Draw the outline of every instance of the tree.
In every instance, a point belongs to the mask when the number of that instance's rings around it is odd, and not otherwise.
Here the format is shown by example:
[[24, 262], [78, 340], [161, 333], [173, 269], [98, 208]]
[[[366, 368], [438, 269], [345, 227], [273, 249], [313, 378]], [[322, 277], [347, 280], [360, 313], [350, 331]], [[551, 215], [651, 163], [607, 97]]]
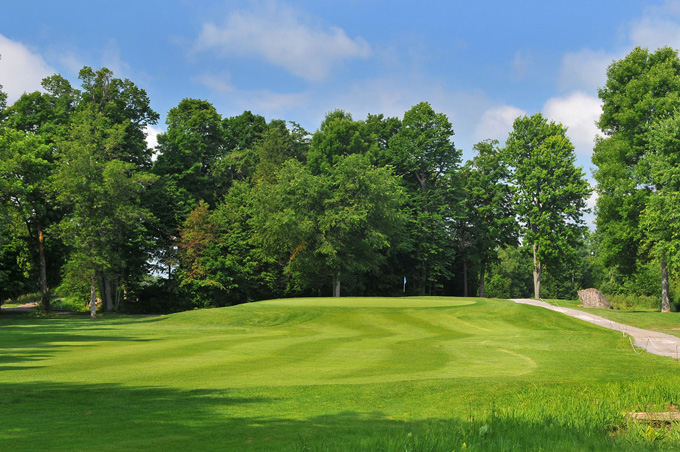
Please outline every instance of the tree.
[[328, 173], [316, 175], [311, 173], [297, 161], [290, 159], [281, 167], [274, 182], [258, 185], [254, 194], [253, 238], [258, 247], [281, 263], [292, 284], [292, 290], [321, 289], [319, 281], [331, 277], [333, 296], [340, 296], [341, 281], [358, 273], [375, 271], [384, 260], [384, 251], [389, 247], [392, 234], [402, 224], [400, 210], [403, 194], [397, 179], [388, 168], [373, 167], [363, 155], [353, 154], [339, 159]]
[[[117, 242], [111, 246], [119, 257], [121, 266], [111, 273], [102, 271], [99, 275], [99, 290], [106, 310], [116, 308], [120, 290], [127, 293], [137, 285], [147, 269], [149, 256], [153, 247], [152, 238], [148, 232], [152, 218], [147, 209], [142, 207], [138, 198], [153, 178], [147, 173], [152, 164], [152, 150], [147, 146], [145, 128], [156, 123], [159, 116], [150, 106], [150, 101], [145, 91], [129, 80], [115, 78], [110, 70], [103, 68], [96, 71], [84, 66], [79, 75], [83, 88], [78, 107], [78, 112], [85, 112], [78, 120], [82, 123], [75, 128], [71, 127], [71, 132], [89, 121], [92, 126], [99, 130], [108, 128], [119, 129], [121, 134], [115, 146], [98, 155], [100, 160], [91, 162], [92, 166], [111, 164], [108, 170], [113, 171], [114, 167], [124, 175], [120, 186], [113, 185], [114, 193], [122, 197], [119, 207], [124, 210], [127, 201], [129, 208], [140, 212], [135, 225], [123, 226], [128, 220], [124, 215], [117, 227]], [[138, 186], [125, 184], [130, 179], [137, 180]], [[108, 215], [116, 215], [115, 209], [111, 209]], [[92, 142], [85, 140], [86, 144], [98, 146]]]
[[461, 152], [456, 149], [451, 139], [454, 133], [451, 124], [443, 113], [436, 113], [428, 103], [421, 102], [405, 113], [400, 129], [390, 139], [387, 151], [389, 164], [394, 165], [397, 174], [402, 175], [407, 189], [411, 243], [416, 274], [415, 280], [418, 292], [431, 294], [440, 289], [443, 280], [451, 276], [451, 262], [455, 259], [456, 243], [454, 232], [454, 221], [462, 215], [462, 187], [457, 173], [461, 159]]
[[258, 156], [258, 162], [253, 177], [255, 181], [274, 178], [278, 169], [282, 166], [284, 162], [290, 159], [294, 159], [300, 162], [304, 162], [306, 158], [309, 147], [308, 133], [296, 123], [290, 123], [290, 130], [283, 121], [272, 121], [267, 130], [263, 133], [261, 142], [256, 145], [255, 150]]
[[221, 117], [208, 101], [185, 98], [175, 107], [168, 112], [166, 122], [167, 128], [166, 132], [158, 135], [158, 155], [153, 167], [153, 172], [162, 177], [172, 180], [174, 184], [183, 194], [184, 205], [191, 205], [203, 199], [211, 206], [215, 206], [217, 201], [215, 194], [216, 179], [212, 171], [224, 149], [224, 141]]
[[313, 174], [319, 174], [323, 172], [327, 172], [346, 155], [355, 154], [365, 155], [371, 146], [371, 137], [367, 129], [361, 121], [354, 121], [350, 114], [341, 110], [336, 110], [327, 114], [318, 131], [313, 134], [309, 152], [307, 156], [307, 165]]
[[[646, 216], [649, 220], [653, 208], [643, 215], [655, 184], [649, 177], [648, 167], [640, 164], [648, 151], [650, 143], [650, 129], [655, 122], [673, 115], [680, 107], [680, 59], [673, 49], [665, 47], [651, 53], [646, 49], [637, 47], [623, 59], [612, 62], [607, 71], [607, 83], [598, 91], [604, 110], [597, 125], [605, 136], [597, 141], [591, 161], [597, 166], [593, 174], [598, 184], [597, 217], [596, 221], [603, 264], [611, 269], [610, 275], [621, 275], [615, 282], [619, 287], [628, 286], [627, 281], [634, 281], [638, 272], [644, 271], [646, 258], [643, 245], [648, 242], [649, 227], [639, 221]], [[667, 264], [661, 259], [662, 273]], [[656, 257], [663, 258], [662, 254], [656, 253]], [[657, 198], [654, 202], [659, 203], [662, 198]]]
[[591, 192], [582, 170], [574, 165], [575, 160], [574, 149], [566, 134], [566, 128], [560, 124], [548, 121], [539, 113], [529, 117], [525, 116], [515, 120], [504, 151], [504, 159], [510, 166], [510, 179], [513, 184], [513, 201], [520, 224], [524, 244], [532, 247], [533, 259], [534, 298], [540, 299], [541, 277], [545, 263], [556, 262], [573, 254], [576, 242], [582, 239], [583, 231], [583, 223], [582, 216], [585, 209], [585, 201]]
[[257, 148], [265, 133], [269, 128], [264, 117], [260, 115], [256, 115], [249, 111], [244, 111], [241, 115], [225, 118], [222, 122], [225, 143], [224, 150], [213, 172], [219, 183], [219, 189], [220, 195], [224, 195], [234, 180], [246, 181], [251, 179], [257, 165], [259, 157]]
[[39, 135], [6, 128], [0, 131], [0, 201], [6, 209], [10, 209], [25, 226], [25, 240], [35, 251], [38, 271], [42, 310], [49, 311], [49, 299], [47, 281], [47, 268], [45, 256], [45, 229], [49, 224], [49, 207], [46, 201], [48, 196], [48, 179], [51, 175], [53, 164], [50, 157], [51, 149]]
[[217, 226], [211, 216], [208, 204], [201, 199], [196, 207], [189, 215], [180, 230], [178, 244], [180, 251], [180, 287], [186, 287], [196, 306], [201, 307], [215, 307], [213, 293], [225, 289], [223, 285], [215, 279], [210, 270], [212, 264], [211, 259], [216, 256], [210, 256], [207, 252], [215, 242], [215, 235]]
[[48, 283], [58, 281], [59, 266], [51, 265], [52, 274], [48, 276], [48, 259], [54, 264], [63, 262], [58, 255], [64, 254], [62, 249], [48, 258], [50, 244], [47, 239], [50, 227], [63, 216], [63, 212], [55, 205], [52, 193], [51, 178], [56, 165], [55, 150], [55, 143], [63, 134], [77, 101], [78, 94], [67, 81], [58, 75], [54, 75], [43, 80], [42, 84], [47, 93], [36, 92], [22, 95], [7, 111], [7, 117], [3, 127], [0, 131], [0, 202], [14, 214], [25, 227], [26, 233], [21, 236], [27, 243], [27, 247], [34, 250], [32, 262], [37, 270], [42, 310], [46, 312], [50, 309]]
[[95, 299], [97, 286], [106, 310], [117, 308], [121, 291], [126, 292], [135, 279], [144, 275], [151, 246], [146, 228], [152, 216], [141, 204], [141, 193], [157, 178], [146, 171], [151, 165], [151, 151], [147, 148], [143, 129], [158, 117], [150, 108], [146, 93], [127, 80], [114, 79], [110, 71], [104, 68], [96, 72], [87, 67], [80, 71], [84, 89], [77, 112], [72, 115], [67, 136], [58, 142], [59, 164], [54, 180], [59, 201], [70, 208], [71, 212], [60, 224], [61, 235], [73, 249], [68, 267], [80, 275], [86, 274], [90, 283], [90, 301], [92, 317], [96, 315]]
[[670, 312], [669, 277], [668, 270], [669, 264], [676, 266], [680, 263], [680, 248], [677, 244], [680, 238], [680, 113], [676, 112], [673, 116], [659, 121], [650, 127], [648, 152], [640, 159], [640, 166], [645, 169], [650, 185], [650, 192], [647, 197], [647, 203], [641, 215], [640, 224], [645, 233], [643, 244], [647, 245], [653, 255], [661, 264], [662, 295], [661, 312]]
[[[462, 177], [465, 182], [465, 206], [466, 210], [461, 235], [467, 238], [468, 245], [464, 251], [463, 260], [472, 259], [478, 266], [479, 278], [478, 297], [484, 297], [486, 269], [497, 261], [499, 247], [517, 245], [517, 225], [512, 204], [512, 192], [508, 182], [509, 173], [507, 164], [502, 161], [501, 149], [499, 149], [497, 140], [486, 140], [473, 145], [477, 155], [465, 165], [462, 171]], [[467, 279], [465, 285], [465, 296], [467, 296]]]

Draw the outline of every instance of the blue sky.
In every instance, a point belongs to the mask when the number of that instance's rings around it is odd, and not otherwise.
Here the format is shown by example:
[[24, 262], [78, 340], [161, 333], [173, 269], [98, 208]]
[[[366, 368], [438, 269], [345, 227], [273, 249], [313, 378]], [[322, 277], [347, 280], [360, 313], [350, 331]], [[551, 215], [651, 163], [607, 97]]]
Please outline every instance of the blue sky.
[[271, 119], [277, 118], [296, 121], [314, 132], [327, 112], [340, 107], [361, 120], [369, 112], [397, 116], [424, 99], [449, 116], [456, 133], [454, 142], [470, 159], [474, 142], [487, 138], [505, 139], [516, 116], [538, 112], [569, 127], [569, 134], [576, 147], [579, 163], [587, 172], [600, 109], [596, 88], [605, 82], [607, 66], [639, 45], [653, 49], [665, 45], [680, 48], [680, 1], [593, 0], [564, 2], [538, 1], [397, 1], [375, 0], [167, 1], [120, 0], [115, 2], [23, 0], [3, 3], [0, 18], [0, 83], [13, 101], [23, 92], [37, 90], [42, 77], [58, 72], [78, 86], [77, 73], [82, 66], [109, 67], [118, 77], [128, 78], [147, 91], [162, 121], [150, 131], [150, 137], [163, 130], [165, 114], [185, 97], [208, 99], [224, 117], [236, 115], [247, 109]]

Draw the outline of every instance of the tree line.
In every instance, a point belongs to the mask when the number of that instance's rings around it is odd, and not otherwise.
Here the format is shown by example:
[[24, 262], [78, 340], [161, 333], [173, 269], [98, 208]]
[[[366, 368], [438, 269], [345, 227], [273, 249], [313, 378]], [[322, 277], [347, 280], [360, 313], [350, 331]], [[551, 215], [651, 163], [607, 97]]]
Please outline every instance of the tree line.
[[[330, 111], [312, 134], [295, 122], [266, 118], [248, 111], [235, 117], [223, 117], [208, 100], [184, 99], [167, 113], [166, 128], [154, 150], [146, 144], [145, 129], [159, 120], [145, 91], [128, 80], [117, 79], [109, 69], [81, 69], [79, 90], [58, 74], [43, 80], [43, 92], [26, 93], [10, 106], [0, 94], [0, 299], [39, 290], [44, 310], [48, 310], [51, 292], [89, 301], [93, 317], [97, 299], [104, 310], [165, 311], [221, 306], [275, 297], [346, 295], [447, 295], [573, 297], [577, 289], [602, 284], [611, 292], [646, 289], [635, 279], [656, 259], [666, 271], [674, 266], [673, 226], [657, 226], [673, 201], [673, 137], [667, 130], [678, 130], [676, 123], [652, 121], [673, 111], [674, 83], [680, 75], [677, 53], [665, 48], [653, 53], [640, 48], [609, 68], [607, 85], [599, 91], [605, 105], [594, 155], [598, 185], [597, 231], [590, 233], [582, 218], [591, 192], [564, 126], [537, 114], [517, 118], [504, 145], [490, 139], [474, 145], [475, 157], [465, 163], [453, 140], [455, 130], [447, 117], [423, 101], [405, 112], [402, 119], [372, 113], [359, 121], [343, 110]], [[639, 112], [630, 109], [636, 92], [648, 110]], [[644, 81], [633, 78], [633, 64], [642, 64], [637, 73]], [[616, 237], [626, 232], [628, 242]]]

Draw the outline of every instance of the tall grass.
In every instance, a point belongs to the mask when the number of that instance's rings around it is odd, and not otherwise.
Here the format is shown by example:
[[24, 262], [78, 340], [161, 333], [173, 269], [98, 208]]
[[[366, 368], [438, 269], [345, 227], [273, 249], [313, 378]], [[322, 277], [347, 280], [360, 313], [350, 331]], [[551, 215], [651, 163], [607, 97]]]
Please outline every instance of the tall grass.
[[606, 295], [606, 296], [612, 305], [618, 307], [623, 310], [660, 311], [660, 296], [635, 295], [619, 294], [615, 294], [613, 295]]
[[631, 382], [590, 386], [558, 386], [533, 384], [519, 390], [515, 396], [498, 404], [492, 401], [483, 411], [470, 408], [465, 417], [454, 416], [446, 420], [405, 421], [397, 428], [376, 431], [354, 437], [330, 438], [300, 437], [292, 450], [301, 451], [338, 451], [355, 450], [388, 451], [509, 451], [677, 451], [680, 444], [680, 429], [677, 423], [648, 423], [631, 420], [626, 414], [631, 411], [658, 411], [674, 409], [680, 395], [676, 379], [663, 378]]

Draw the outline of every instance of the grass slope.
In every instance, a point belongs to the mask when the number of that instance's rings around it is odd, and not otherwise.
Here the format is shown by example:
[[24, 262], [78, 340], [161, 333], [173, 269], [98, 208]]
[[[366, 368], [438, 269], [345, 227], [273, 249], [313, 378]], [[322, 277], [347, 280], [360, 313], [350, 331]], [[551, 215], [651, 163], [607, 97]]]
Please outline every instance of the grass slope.
[[0, 317], [0, 420], [0, 450], [235, 450], [665, 450], [680, 449], [680, 432], [677, 426], [654, 428], [625, 421], [625, 411], [662, 410], [680, 401], [679, 368], [675, 361], [648, 354], [637, 355], [620, 335], [547, 310], [502, 301], [436, 298], [364, 298], [275, 300], [220, 309], [195, 311], [154, 318], [106, 317], [96, 322], [77, 317]]

